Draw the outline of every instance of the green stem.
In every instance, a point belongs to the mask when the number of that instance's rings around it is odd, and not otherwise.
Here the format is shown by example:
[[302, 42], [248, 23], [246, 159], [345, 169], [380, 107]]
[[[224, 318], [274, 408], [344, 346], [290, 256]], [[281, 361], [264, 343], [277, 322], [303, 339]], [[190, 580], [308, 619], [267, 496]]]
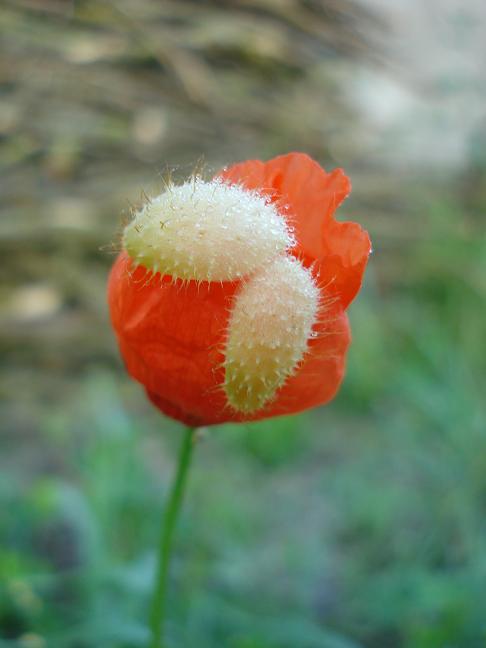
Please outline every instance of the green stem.
[[150, 624], [152, 634], [150, 648], [164, 648], [164, 627], [166, 608], [168, 575], [173, 535], [181, 506], [193, 449], [196, 428], [186, 428], [180, 450], [176, 475], [173, 481], [170, 494], [165, 508], [158, 551], [158, 563], [155, 588], [152, 604]]

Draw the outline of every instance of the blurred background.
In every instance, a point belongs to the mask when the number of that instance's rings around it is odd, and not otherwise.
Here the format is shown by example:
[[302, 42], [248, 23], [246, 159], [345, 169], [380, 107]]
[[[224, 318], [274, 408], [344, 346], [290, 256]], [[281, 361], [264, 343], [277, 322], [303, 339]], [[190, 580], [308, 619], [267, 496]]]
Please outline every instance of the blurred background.
[[182, 180], [202, 158], [209, 172], [246, 157], [264, 159], [293, 150], [306, 151], [329, 169], [342, 165], [353, 179], [353, 192], [338, 215], [362, 223], [370, 232], [375, 246], [364, 288], [350, 312], [354, 336], [346, 379], [338, 398], [327, 407], [295, 417], [246, 426], [226, 426], [210, 430], [198, 447], [176, 542], [168, 630], [172, 648], [473, 648], [486, 646], [486, 237], [486, 6], [482, 0], [75, 0], [5, 0], [1, 3], [0, 114], [0, 266], [3, 279], [0, 290], [0, 646], [24, 648], [128, 648], [146, 645], [148, 607], [160, 518], [180, 438], [180, 427], [155, 411], [123, 370], [109, 325], [105, 297], [106, 280], [122, 224], [143, 193], [159, 192], [168, 169]]

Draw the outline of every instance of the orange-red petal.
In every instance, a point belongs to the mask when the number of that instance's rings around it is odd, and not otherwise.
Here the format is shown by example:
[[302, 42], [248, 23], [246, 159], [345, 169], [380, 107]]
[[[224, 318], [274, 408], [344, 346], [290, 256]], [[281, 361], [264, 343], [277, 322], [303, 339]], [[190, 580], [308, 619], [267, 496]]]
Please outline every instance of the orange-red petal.
[[334, 220], [334, 213], [351, 191], [350, 181], [340, 168], [327, 174], [318, 163], [304, 153], [291, 153], [273, 159], [266, 163], [256, 160], [236, 164], [222, 171], [219, 175], [224, 179], [264, 193], [279, 205], [282, 214], [293, 228], [297, 242], [293, 253], [303, 259], [308, 266], [314, 264], [318, 270], [320, 282], [327, 292], [336, 296], [344, 309], [348, 306], [360, 288], [371, 246], [368, 234], [357, 223], [341, 222]]
[[150, 277], [142, 267], [133, 268], [127, 255], [121, 252], [112, 269], [108, 287], [108, 299], [112, 322], [128, 372], [138, 381], [144, 385], [151, 400], [166, 414], [189, 425], [207, 425], [231, 421], [256, 420], [282, 414], [291, 414], [327, 402], [335, 395], [344, 375], [345, 355], [350, 339], [347, 318], [338, 303], [323, 314], [315, 328], [316, 336], [310, 343], [309, 351], [295, 373], [277, 393], [276, 398], [262, 410], [251, 416], [244, 416], [228, 407], [222, 387], [223, 380], [222, 355], [230, 308], [238, 283], [217, 283], [173, 282], [167, 277]]

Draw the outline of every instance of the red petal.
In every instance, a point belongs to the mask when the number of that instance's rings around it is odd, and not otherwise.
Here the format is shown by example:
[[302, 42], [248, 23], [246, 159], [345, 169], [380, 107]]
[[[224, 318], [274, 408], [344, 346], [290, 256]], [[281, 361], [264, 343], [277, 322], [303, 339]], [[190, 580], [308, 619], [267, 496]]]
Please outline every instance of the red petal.
[[204, 283], [188, 282], [184, 285], [159, 276], [148, 277], [143, 267], [133, 269], [128, 256], [121, 252], [112, 269], [108, 287], [108, 299], [112, 321], [128, 372], [145, 387], [151, 400], [166, 414], [189, 425], [207, 425], [231, 421], [256, 420], [282, 414], [291, 414], [329, 401], [336, 393], [344, 374], [345, 356], [349, 341], [349, 330], [346, 316], [338, 304], [324, 314], [316, 328], [317, 337], [311, 341], [309, 351], [295, 374], [290, 377], [271, 403], [255, 415], [247, 417], [230, 410], [223, 390], [224, 370], [222, 366], [225, 335], [230, 307], [239, 283]]
[[278, 204], [283, 215], [294, 228], [297, 244], [293, 252], [309, 265], [315, 263], [322, 284], [328, 293], [335, 294], [345, 309], [358, 291], [371, 247], [369, 235], [356, 223], [339, 222], [334, 219], [334, 212], [349, 194], [351, 189], [350, 181], [340, 168], [328, 174], [318, 164], [304, 153], [290, 153], [264, 163], [256, 160], [237, 164], [223, 171], [219, 176], [231, 182], [240, 183], [250, 189], [256, 189], [271, 196]]

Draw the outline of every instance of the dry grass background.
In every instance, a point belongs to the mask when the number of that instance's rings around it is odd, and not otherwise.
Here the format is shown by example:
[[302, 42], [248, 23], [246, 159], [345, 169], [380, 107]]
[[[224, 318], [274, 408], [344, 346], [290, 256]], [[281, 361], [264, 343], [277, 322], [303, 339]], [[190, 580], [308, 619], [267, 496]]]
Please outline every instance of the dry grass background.
[[39, 372], [29, 389], [48, 389], [49, 376], [61, 377], [96, 360], [110, 362], [114, 350], [107, 324], [103, 287], [117, 230], [143, 192], [160, 188], [160, 176], [175, 168], [176, 175], [186, 176], [202, 158], [209, 171], [239, 159], [269, 156], [292, 149], [304, 150], [331, 166], [362, 162], [351, 153], [361, 129], [339, 92], [339, 69], [357, 59], [378, 66], [384, 59], [370, 46], [370, 33], [380, 25], [371, 14], [349, 2], [142, 2], [5, 2], [0, 14], [3, 43], [0, 73], [4, 97], [0, 114], [2, 134], [2, 206], [0, 231], [5, 282], [1, 297], [7, 316], [1, 321], [8, 367], [1, 380], [13, 381], [12, 364], [19, 370], [18, 379], [22, 385], [22, 369], [27, 369], [29, 383], [33, 361]]

